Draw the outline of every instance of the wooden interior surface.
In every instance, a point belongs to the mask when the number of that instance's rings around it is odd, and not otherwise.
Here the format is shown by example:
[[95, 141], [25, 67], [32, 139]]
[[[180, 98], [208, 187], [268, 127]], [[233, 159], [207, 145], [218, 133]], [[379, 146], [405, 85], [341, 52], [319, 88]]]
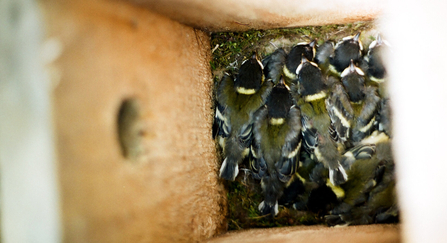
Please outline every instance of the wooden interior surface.
[[[224, 188], [217, 178], [218, 166], [215, 153], [215, 146], [211, 137], [212, 107], [211, 98], [212, 80], [209, 67], [210, 51], [208, 35], [162, 16], [124, 2], [110, 1], [73, 1], [69, 2], [48, 0], [42, 2], [47, 24], [47, 38], [61, 48], [60, 57], [53, 63], [55, 116], [64, 235], [65, 242], [178, 242], [198, 241], [209, 238], [225, 230], [226, 202]], [[142, 149], [140, 155], [134, 160], [124, 158], [119, 147], [117, 125], [119, 109], [123, 101], [132, 97], [138, 102], [140, 115], [136, 125], [141, 128], [141, 141], [134, 144]]]
[[218, 237], [207, 242], [210, 243], [229, 243], [236, 242], [259, 243], [301, 243], [320, 242], [343, 243], [347, 242], [354, 243], [378, 243], [376, 242], [388, 243], [401, 242], [401, 237], [398, 225], [368, 225], [364, 226], [352, 226], [338, 227], [316, 226], [304, 226], [262, 229], [254, 229], [236, 232], [231, 232]]
[[366, 0], [341, 0], [337, 1], [319, 0], [284, 0], [280, 1], [262, 0], [248, 0], [244, 1], [234, 0], [217, 1], [197, 0], [127, 0], [160, 13], [180, 22], [208, 31], [242, 31], [252, 29], [262, 29], [283, 28], [301, 26], [351, 23], [357, 21], [372, 20], [381, 14], [386, 2], [383, 0], [370, 1]]

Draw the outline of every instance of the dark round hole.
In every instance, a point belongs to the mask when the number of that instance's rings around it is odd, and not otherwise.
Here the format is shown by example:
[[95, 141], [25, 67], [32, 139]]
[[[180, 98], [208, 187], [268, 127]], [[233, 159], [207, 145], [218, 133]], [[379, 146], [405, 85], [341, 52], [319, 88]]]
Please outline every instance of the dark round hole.
[[132, 160], [137, 160], [143, 153], [144, 147], [142, 144], [142, 139], [145, 133], [143, 125], [143, 122], [140, 117], [140, 107], [139, 102], [135, 99], [131, 98], [123, 101], [119, 109], [117, 122], [118, 128], [118, 138], [121, 149], [122, 155], [126, 158]]

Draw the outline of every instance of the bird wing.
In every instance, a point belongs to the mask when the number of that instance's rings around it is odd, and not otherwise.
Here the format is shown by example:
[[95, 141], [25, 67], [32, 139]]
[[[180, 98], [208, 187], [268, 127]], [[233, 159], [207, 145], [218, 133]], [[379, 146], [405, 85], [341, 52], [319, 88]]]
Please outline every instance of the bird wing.
[[377, 120], [378, 120], [378, 130], [381, 131], [385, 132], [388, 136], [391, 136], [392, 134], [391, 117], [391, 113], [390, 102], [389, 98], [385, 99], [384, 97], [380, 103], [379, 116]]
[[214, 120], [213, 125], [213, 131], [212, 136], [214, 140], [217, 136], [219, 136], [225, 138], [229, 136], [230, 130], [230, 126], [228, 117], [227, 117], [225, 112], [225, 108], [217, 102], [216, 103], [216, 108]]
[[365, 159], [371, 159], [371, 158], [374, 154], [376, 152], [376, 148], [375, 144], [359, 144], [345, 152], [341, 160], [341, 164], [346, 170], [351, 168], [351, 166], [356, 160]]
[[278, 172], [279, 178], [282, 182], [288, 182], [295, 173], [297, 169], [299, 160], [298, 161], [299, 154], [301, 147], [302, 136], [301, 135], [301, 126], [302, 128], [300, 110], [294, 106], [292, 106], [289, 112], [289, 117], [288, 122], [289, 130], [285, 138], [285, 142], [282, 148], [281, 154], [281, 158], [279, 162], [275, 164], [275, 166]]
[[375, 128], [376, 116], [378, 116], [378, 110], [380, 99], [381, 98], [377, 95], [376, 88], [369, 85], [366, 89], [365, 94], [366, 94], [364, 103], [360, 114], [358, 118], [357, 117], [357, 122], [353, 130], [353, 134], [352, 138], [354, 142], [360, 142], [364, 138], [369, 135], [373, 132]]
[[301, 132], [304, 143], [304, 148], [309, 154], [313, 154], [314, 150], [318, 145], [318, 133], [317, 129], [313, 127], [309, 121], [309, 119], [306, 115], [302, 115], [301, 118], [302, 128]]
[[261, 140], [262, 138], [260, 132], [261, 127], [262, 123], [265, 119], [268, 113], [267, 106], [262, 106], [259, 110], [255, 112], [254, 117], [253, 130], [254, 134], [251, 145], [250, 150], [251, 151], [250, 156], [250, 167], [254, 178], [259, 179], [263, 178], [267, 170], [267, 164], [263, 156], [261, 146]]
[[332, 139], [335, 141], [339, 141], [345, 144], [349, 139], [351, 126], [354, 112], [346, 93], [343, 88], [341, 84], [335, 84], [331, 94], [326, 101], [326, 108], [328, 112], [329, 116], [331, 120], [331, 127], [329, 131]]
[[274, 84], [278, 83], [282, 73], [283, 67], [285, 63], [287, 54], [285, 52], [282, 48], [280, 48], [276, 50], [272, 54], [263, 59], [262, 63], [264, 67], [264, 72], [266, 81], [271, 80]]

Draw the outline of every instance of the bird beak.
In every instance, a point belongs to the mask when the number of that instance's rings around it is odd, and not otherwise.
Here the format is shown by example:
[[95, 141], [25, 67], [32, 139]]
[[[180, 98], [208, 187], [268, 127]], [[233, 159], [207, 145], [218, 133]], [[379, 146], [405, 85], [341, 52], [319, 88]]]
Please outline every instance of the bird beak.
[[255, 51], [252, 56], [252, 59], [257, 59], [257, 53]]
[[284, 85], [285, 83], [283, 78], [282, 75], [278, 83], [279, 84], [280, 84]]
[[357, 42], [359, 41], [359, 37], [361, 32], [359, 32], [354, 36], [353, 40]]
[[380, 34], [377, 34], [377, 39], [376, 37], [377, 45], [381, 45], [382, 43], [382, 39]]
[[309, 43], [309, 45], [310, 47], [314, 47], [316, 43], [316, 40], [313, 40], [313, 41]]
[[351, 59], [350, 70], [350, 72], [355, 72], [355, 66], [353, 60], [354, 59]]

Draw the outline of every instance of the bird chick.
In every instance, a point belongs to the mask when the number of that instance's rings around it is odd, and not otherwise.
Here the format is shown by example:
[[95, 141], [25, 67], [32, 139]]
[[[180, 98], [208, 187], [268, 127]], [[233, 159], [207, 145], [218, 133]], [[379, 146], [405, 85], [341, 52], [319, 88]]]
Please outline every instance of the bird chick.
[[359, 64], [362, 58], [363, 46], [359, 38], [360, 36], [360, 32], [354, 36], [350, 36], [343, 38], [343, 40], [337, 43], [335, 47], [334, 54], [330, 58], [330, 70], [339, 76], [350, 64], [351, 60], [353, 60], [355, 64]]
[[316, 41], [315, 40], [309, 43], [302, 42], [304, 43], [299, 43], [291, 49], [291, 50], [287, 56], [286, 61], [286, 62], [283, 69], [286, 84], [290, 86], [291, 83], [296, 83], [297, 73], [297, 68], [300, 64], [303, 56], [308, 60], [312, 61], [313, 60], [315, 55], [316, 49], [315, 50]]
[[266, 57], [262, 60], [262, 63], [264, 67], [264, 72], [265, 78], [267, 81], [271, 81], [275, 84], [279, 83], [279, 81], [282, 75], [283, 68], [285, 64], [287, 55], [284, 49], [280, 48], [276, 50], [273, 53]]
[[261, 185], [264, 196], [264, 201], [260, 203], [259, 208], [260, 212], [264, 215], [269, 213], [273, 216], [278, 213], [278, 200], [283, 195], [283, 191], [286, 184], [295, 173], [298, 165], [298, 157], [301, 146], [301, 131], [300, 112], [298, 108], [293, 105], [291, 95], [287, 87], [282, 80], [273, 89], [265, 105], [260, 110], [256, 112], [253, 132], [254, 138], [252, 146], [252, 159], [250, 163], [254, 178], [261, 180]]
[[238, 174], [238, 166], [249, 153], [249, 149], [252, 139], [253, 113], [261, 107], [265, 103], [266, 99], [272, 88], [272, 82], [264, 82], [263, 67], [261, 63], [257, 58], [255, 53], [252, 57], [245, 61], [241, 66], [235, 81], [231, 75], [227, 74], [223, 77], [217, 88], [215, 124], [213, 134], [218, 139], [223, 151], [224, 160], [221, 166], [219, 176], [224, 179], [229, 180], [234, 180]]

